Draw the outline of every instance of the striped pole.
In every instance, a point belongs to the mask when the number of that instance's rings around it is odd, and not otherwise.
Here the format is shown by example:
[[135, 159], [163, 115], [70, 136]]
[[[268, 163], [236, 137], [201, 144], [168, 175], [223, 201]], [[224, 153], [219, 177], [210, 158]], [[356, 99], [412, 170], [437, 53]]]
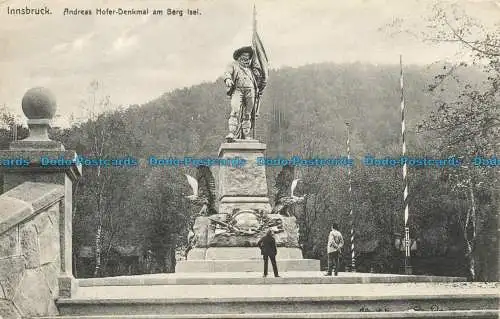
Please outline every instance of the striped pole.
[[[352, 167], [348, 166], [348, 172], [349, 194], [349, 204], [350, 210], [349, 214], [350, 220], [350, 232], [351, 254], [351, 272], [356, 272], [355, 248], [354, 239], [354, 218], [353, 214], [352, 195], [352, 187], [351, 168]], [[347, 137], [346, 143], [347, 149], [347, 154], [348, 162], [350, 162], [350, 132], [349, 127], [350, 129], [350, 123], [346, 121]]]
[[13, 119], [12, 126], [12, 137], [13, 141], [17, 141], [18, 138], [17, 123], [15, 116]]
[[[410, 238], [408, 220], [409, 216], [408, 195], [407, 165], [405, 160], [403, 167], [402, 172], [404, 192], [403, 193], [404, 215], [404, 230], [405, 236], [404, 240], [405, 254], [404, 265], [406, 274], [411, 274], [410, 257]], [[405, 157], [406, 155], [405, 128], [405, 106], [404, 89], [403, 72], [402, 55], [400, 55], [400, 79], [401, 101], [401, 124], [402, 146], [402, 156]]]

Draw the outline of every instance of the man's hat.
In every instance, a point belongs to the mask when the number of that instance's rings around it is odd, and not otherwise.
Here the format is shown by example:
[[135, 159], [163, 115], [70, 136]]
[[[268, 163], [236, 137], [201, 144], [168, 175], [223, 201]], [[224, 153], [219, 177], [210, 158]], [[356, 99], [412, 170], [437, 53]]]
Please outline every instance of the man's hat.
[[252, 58], [254, 52], [252, 47], [250, 46], [244, 46], [246, 47], [242, 47], [234, 51], [233, 55], [233, 59], [236, 60], [238, 59], [240, 55], [244, 53], [248, 53], [250, 54], [250, 58]]

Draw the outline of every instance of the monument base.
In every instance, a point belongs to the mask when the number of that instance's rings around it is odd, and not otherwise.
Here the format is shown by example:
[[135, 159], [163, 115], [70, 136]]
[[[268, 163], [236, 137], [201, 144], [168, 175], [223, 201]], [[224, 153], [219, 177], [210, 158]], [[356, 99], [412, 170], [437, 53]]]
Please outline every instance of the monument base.
[[[261, 256], [260, 260], [253, 259], [243, 260], [187, 260], [178, 262], [176, 266], [176, 272], [181, 273], [192, 272], [190, 273], [205, 272], [263, 272], [263, 261]], [[303, 271], [320, 271], [320, 261], [312, 259], [277, 259], [278, 272]], [[272, 276], [272, 268], [269, 262], [269, 270]]]
[[196, 216], [189, 239], [191, 249], [187, 256], [187, 260], [178, 262], [176, 268], [176, 272], [261, 272], [263, 268], [263, 260], [260, 250], [257, 246], [259, 240], [265, 236], [268, 231], [272, 232], [278, 249], [277, 260], [279, 271], [320, 271], [320, 261], [304, 259], [299, 244], [299, 230], [296, 217], [277, 214], [272, 214], [272, 208], [269, 200], [265, 166], [260, 162], [264, 155], [266, 145], [254, 140], [238, 140], [234, 143], [223, 143], [219, 150], [218, 158], [230, 161], [237, 159], [244, 160], [245, 166], [220, 166], [218, 170], [218, 204], [217, 213], [209, 216]]
[[[262, 260], [262, 256], [258, 247], [211, 247], [207, 248], [194, 248], [188, 252], [187, 260], [258, 260]], [[298, 248], [278, 247], [277, 260], [286, 259], [303, 259], [302, 251]]]
[[[187, 260], [178, 262], [176, 266], [176, 272], [259, 272], [263, 271], [263, 258], [258, 247], [211, 247], [209, 248], [195, 248], [190, 251]], [[302, 252], [299, 248], [278, 247], [278, 253], [276, 257], [279, 272], [296, 271], [320, 271], [320, 260], [303, 259]]]

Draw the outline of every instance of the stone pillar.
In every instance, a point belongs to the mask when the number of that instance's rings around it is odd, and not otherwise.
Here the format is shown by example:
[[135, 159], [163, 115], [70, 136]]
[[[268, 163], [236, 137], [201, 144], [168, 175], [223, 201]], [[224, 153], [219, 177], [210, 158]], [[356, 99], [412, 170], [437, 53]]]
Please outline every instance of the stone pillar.
[[[28, 125], [30, 133], [29, 137], [23, 140], [12, 142], [8, 150], [0, 152], [0, 158], [13, 160], [15, 165], [3, 168], [4, 175], [3, 188], [5, 192], [27, 181], [49, 183], [64, 185], [65, 191], [64, 203], [60, 206], [59, 230], [60, 228], [61, 265], [59, 281], [59, 293], [61, 297], [70, 297], [76, 288], [76, 282], [72, 273], [72, 184], [81, 176], [82, 170], [81, 164], [77, 165], [75, 160], [77, 155], [74, 151], [66, 151], [61, 143], [57, 141], [50, 140], [48, 136], [48, 130], [56, 110], [56, 99], [49, 90], [39, 87], [28, 90], [22, 100], [22, 108], [25, 115], [28, 119]], [[48, 158], [59, 162], [46, 163]]]
[[219, 150], [219, 158], [223, 159], [228, 158], [241, 158], [246, 160], [246, 164], [240, 167], [226, 166], [220, 166], [219, 171], [219, 189], [218, 193], [220, 202], [219, 211], [220, 214], [230, 214], [234, 208], [260, 210], [271, 211], [271, 206], [269, 202], [265, 166], [261, 165], [257, 165], [257, 158], [264, 157], [264, 153], [266, 149], [266, 145], [257, 141], [238, 140], [234, 143], [223, 143]]

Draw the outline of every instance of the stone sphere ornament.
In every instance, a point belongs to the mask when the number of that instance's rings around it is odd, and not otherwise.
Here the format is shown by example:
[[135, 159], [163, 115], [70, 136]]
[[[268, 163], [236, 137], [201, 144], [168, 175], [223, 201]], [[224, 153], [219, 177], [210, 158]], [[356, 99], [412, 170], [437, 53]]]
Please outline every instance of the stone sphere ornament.
[[56, 110], [56, 99], [50, 90], [42, 87], [36, 87], [28, 90], [25, 94], [22, 100], [22, 109], [26, 117], [31, 120], [34, 119], [51, 119], [54, 117]]
[[[63, 149], [62, 143], [50, 140], [48, 133], [51, 123], [56, 111], [56, 100], [52, 92], [45, 88], [41, 87], [35, 87], [26, 92], [22, 100], [22, 109], [25, 115], [28, 119], [29, 136], [23, 140], [23, 143], [30, 142], [44, 142], [45, 148], [57, 148]], [[37, 148], [41, 146], [37, 144]]]

